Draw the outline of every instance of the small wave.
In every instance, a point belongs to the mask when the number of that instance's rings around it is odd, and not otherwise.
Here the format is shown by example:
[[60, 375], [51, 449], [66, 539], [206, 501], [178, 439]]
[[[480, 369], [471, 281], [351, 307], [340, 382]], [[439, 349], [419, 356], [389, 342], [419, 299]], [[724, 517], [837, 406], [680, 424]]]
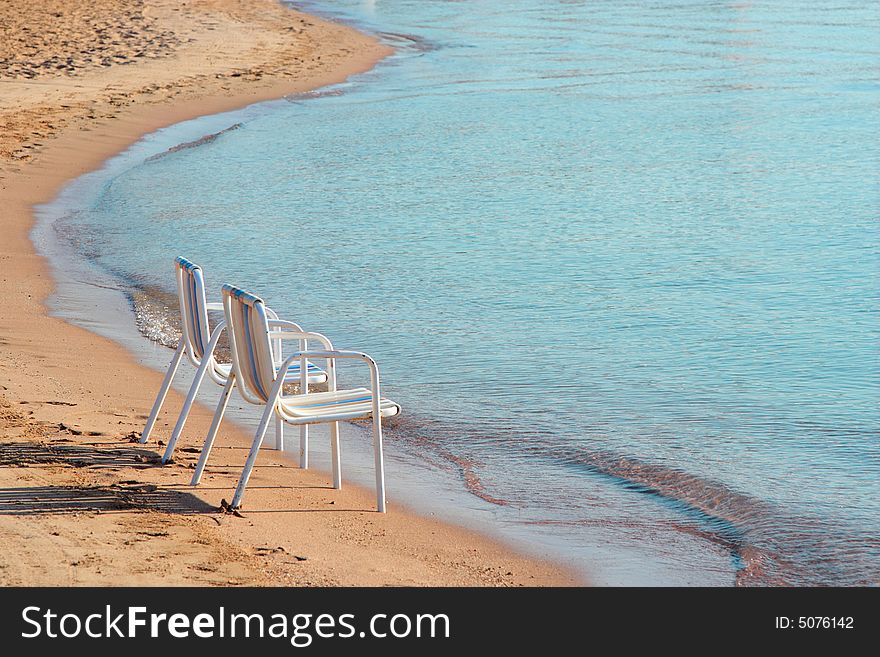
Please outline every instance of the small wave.
[[[697, 537], [728, 551], [735, 564], [737, 586], [801, 586], [830, 585], [859, 586], [880, 584], [880, 537], [843, 520], [793, 512], [786, 508], [732, 488], [724, 483], [675, 468], [608, 451], [546, 446], [529, 441], [528, 458], [549, 460], [580, 468], [589, 473], [609, 477], [630, 491], [662, 498], [677, 511], [680, 520], [658, 521], [664, 529]], [[388, 428], [393, 439], [408, 443], [420, 457], [441, 468], [459, 473], [468, 492], [492, 504], [511, 507], [514, 503], [502, 497], [480, 477], [480, 461], [447, 448], [443, 436], [467, 430], [409, 414], [395, 418]], [[607, 527], [615, 523], [606, 518], [548, 519], [526, 523], [535, 524]], [[498, 440], [498, 448], [512, 444], [508, 437]]]
[[[134, 310], [136, 325], [140, 333], [152, 341], [170, 348], [176, 348], [181, 336], [179, 303], [177, 295], [157, 286], [130, 282], [126, 289], [129, 300]], [[223, 362], [229, 355], [228, 344], [225, 340], [225, 336], [221, 336], [216, 353], [218, 358]]]
[[419, 36], [408, 34], [392, 32], [378, 32], [378, 35], [386, 42], [398, 49], [408, 51], [413, 51], [421, 53], [433, 51], [439, 48], [438, 44]]
[[776, 585], [799, 586], [831, 584], [857, 586], [876, 584], [880, 579], [880, 537], [835, 520], [792, 513], [758, 498], [734, 490], [720, 482], [696, 476], [680, 470], [605, 451], [591, 451], [576, 449], [555, 456], [561, 460], [616, 479], [634, 490], [660, 496], [700, 516], [702, 527], [696, 528], [686, 524], [676, 525], [675, 530], [697, 534], [729, 549], [739, 562], [736, 578], [737, 586], [755, 585], [759, 586]]
[[510, 505], [508, 501], [490, 494], [485, 487], [477, 472], [477, 467], [479, 464], [474, 461], [454, 454], [445, 450], [438, 450], [438, 454], [446, 459], [458, 468], [463, 478], [466, 488], [470, 493], [487, 502], [499, 506], [505, 506]]
[[155, 161], [182, 150], [195, 148], [212, 142], [221, 136], [231, 131], [236, 130], [242, 127], [244, 123], [238, 122], [220, 131], [203, 136], [195, 140], [175, 145], [160, 153], [152, 155], [144, 160], [145, 163]]
[[340, 88], [330, 88], [328, 89], [321, 89], [306, 91], [285, 96], [285, 100], [292, 103], [302, 100], [313, 99], [328, 97], [336, 97], [344, 94], [344, 90]]
[[178, 300], [175, 295], [153, 286], [137, 286], [129, 289], [128, 295], [135, 313], [136, 325], [140, 333], [149, 339], [170, 348], [175, 348], [181, 336], [179, 321], [180, 314]]
[[[510, 506], [511, 502], [490, 492], [479, 475], [479, 462], [463, 455], [455, 453], [443, 446], [436, 440], [430, 437], [434, 423], [412, 414], [408, 413], [390, 418], [383, 423], [388, 437], [406, 444], [424, 461], [439, 469], [458, 473], [461, 478], [466, 490], [475, 496], [491, 504], [499, 506]], [[449, 427], [440, 427], [440, 433], [449, 432]]]

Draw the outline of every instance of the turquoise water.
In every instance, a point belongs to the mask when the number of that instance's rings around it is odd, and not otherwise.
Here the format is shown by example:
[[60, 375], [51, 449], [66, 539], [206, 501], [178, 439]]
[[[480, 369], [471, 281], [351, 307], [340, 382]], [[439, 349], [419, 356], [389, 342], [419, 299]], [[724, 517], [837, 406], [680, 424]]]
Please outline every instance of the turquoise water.
[[[389, 447], [461, 473], [461, 484], [493, 506], [500, 526], [523, 526], [575, 561], [586, 545], [643, 542], [668, 561], [683, 549], [674, 536], [706, 542], [725, 557], [731, 580], [744, 584], [860, 584], [880, 582], [880, 326], [878, 319], [880, 104], [880, 4], [832, 2], [587, 2], [522, 0], [455, 2], [330, 0], [304, 6], [381, 33], [399, 52], [373, 71], [340, 87], [275, 103], [226, 122], [242, 125], [205, 142], [149, 159], [139, 156], [103, 183], [97, 197], [66, 219], [66, 230], [97, 265], [144, 289], [172, 289], [171, 260], [178, 252], [204, 265], [210, 280], [244, 284], [296, 321], [377, 357], [387, 392], [406, 409], [390, 431]], [[624, 569], [649, 571], [651, 566], [633, 559]]]

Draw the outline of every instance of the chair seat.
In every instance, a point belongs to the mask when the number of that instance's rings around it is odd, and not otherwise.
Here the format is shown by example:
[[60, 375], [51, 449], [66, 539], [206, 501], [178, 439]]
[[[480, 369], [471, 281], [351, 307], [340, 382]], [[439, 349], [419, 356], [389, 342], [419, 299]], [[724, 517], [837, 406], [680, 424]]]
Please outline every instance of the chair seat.
[[[327, 373], [315, 364], [307, 360], [308, 384], [323, 383], [329, 379]], [[301, 362], [295, 362], [290, 365], [285, 375], [285, 383], [299, 383], [301, 372]], [[231, 371], [231, 364], [221, 363], [214, 363], [218, 373], [227, 379]]]
[[[331, 392], [314, 393], [303, 395], [282, 396], [278, 403], [278, 408], [284, 418], [297, 423], [307, 423], [319, 421], [355, 419], [370, 416], [372, 412], [372, 392], [365, 387]], [[399, 404], [383, 397], [380, 401], [380, 416], [389, 417], [397, 415], [401, 410]]]

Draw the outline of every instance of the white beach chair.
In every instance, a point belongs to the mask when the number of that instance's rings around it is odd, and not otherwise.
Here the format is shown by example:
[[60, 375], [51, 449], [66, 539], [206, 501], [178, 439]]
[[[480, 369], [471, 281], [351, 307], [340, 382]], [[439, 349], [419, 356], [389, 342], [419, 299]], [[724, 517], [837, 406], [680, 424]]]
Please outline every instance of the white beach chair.
[[[232, 355], [233, 368], [230, 378], [239, 380], [239, 390], [245, 401], [265, 407], [232, 501], [232, 508], [240, 507], [245, 489], [269, 423], [273, 416], [289, 424], [302, 426], [318, 423], [330, 423], [330, 433], [333, 487], [342, 488], [338, 421], [371, 417], [377, 502], [378, 512], [385, 512], [384, 462], [381, 419], [399, 414], [400, 408], [395, 402], [381, 398], [378, 366], [368, 355], [359, 352], [334, 350], [329, 340], [322, 334], [303, 332], [297, 324], [269, 317], [263, 300], [232, 285], [223, 285], [222, 300]], [[371, 389], [361, 388], [336, 390], [336, 359], [357, 359], [366, 363], [370, 370]], [[303, 367], [310, 358], [325, 360], [329, 391], [310, 393]], [[283, 395], [285, 377], [278, 375], [298, 361], [300, 365], [301, 389], [298, 395]], [[298, 340], [300, 349], [278, 365], [273, 355], [273, 342], [280, 340]], [[193, 486], [198, 484], [212, 447], [213, 434], [208, 435], [192, 480]], [[304, 350], [310, 340], [320, 343], [324, 349], [312, 351]]]
[[[232, 365], [218, 362], [214, 355], [219, 338], [226, 325], [225, 320], [218, 322], [213, 331], [209, 329], [208, 310], [223, 310], [222, 303], [207, 303], [202, 269], [182, 256], [175, 260], [177, 286], [181, 317], [181, 337], [160, 389], [139, 442], [146, 443], [149, 439], [158, 416], [184, 354], [197, 369], [196, 373], [162, 459], [163, 464], [171, 459], [179, 438], [182, 432], [200, 386], [206, 374], [216, 383], [224, 387], [220, 402], [224, 412], [233, 386], [229, 378]], [[309, 384], [327, 382], [327, 374], [309, 362], [307, 366]], [[301, 467], [307, 467], [307, 428], [301, 431]], [[283, 450], [283, 423], [279, 420], [276, 424], [276, 449]], [[300, 381], [300, 365], [298, 361], [287, 373], [286, 378], [292, 381]], [[222, 410], [214, 419], [211, 430], [216, 433], [223, 415]], [[279, 359], [281, 355], [281, 341], [275, 344]], [[278, 318], [274, 312], [267, 308], [270, 317]]]

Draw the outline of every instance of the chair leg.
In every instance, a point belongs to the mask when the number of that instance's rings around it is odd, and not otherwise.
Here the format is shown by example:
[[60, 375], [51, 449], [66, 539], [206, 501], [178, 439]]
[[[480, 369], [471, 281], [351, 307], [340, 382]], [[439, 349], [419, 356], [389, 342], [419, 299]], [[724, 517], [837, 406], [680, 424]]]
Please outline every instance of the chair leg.
[[385, 498], [384, 455], [383, 454], [383, 442], [381, 422], [381, 415], [374, 412], [373, 423], [373, 438], [374, 460], [376, 483], [377, 505], [377, 510], [381, 513], [385, 513], [386, 509]]
[[308, 461], [309, 437], [309, 430], [308, 425], [301, 425], [300, 430], [300, 467], [307, 470], [309, 466]]
[[284, 442], [283, 427], [284, 423], [282, 419], [276, 416], [275, 427], [275, 446], [278, 451], [284, 451]]
[[200, 386], [203, 380], [211, 360], [207, 355], [202, 360], [191, 386], [161, 461], [162, 464], [167, 463], [172, 457], [178, 440], [182, 432]]
[[331, 452], [332, 467], [333, 487], [336, 489], [341, 489], [342, 485], [340, 453], [339, 427], [338, 422], [332, 422], [330, 426]]
[[228, 403], [230, 396], [235, 384], [235, 375], [233, 371], [229, 376], [225, 385], [219, 401], [208, 433], [205, 440], [202, 450], [191, 481], [191, 486], [197, 486], [199, 483], [212, 449], [213, 444]]
[[185, 350], [185, 340], [182, 335], [163, 381], [140, 439], [142, 444], [147, 442], [168, 392]]
[[239, 508], [244, 494], [245, 489], [258, 454], [271, 417], [274, 412], [274, 404], [267, 403], [256, 432], [254, 438], [247, 460], [242, 472], [231, 503], [232, 508]]

